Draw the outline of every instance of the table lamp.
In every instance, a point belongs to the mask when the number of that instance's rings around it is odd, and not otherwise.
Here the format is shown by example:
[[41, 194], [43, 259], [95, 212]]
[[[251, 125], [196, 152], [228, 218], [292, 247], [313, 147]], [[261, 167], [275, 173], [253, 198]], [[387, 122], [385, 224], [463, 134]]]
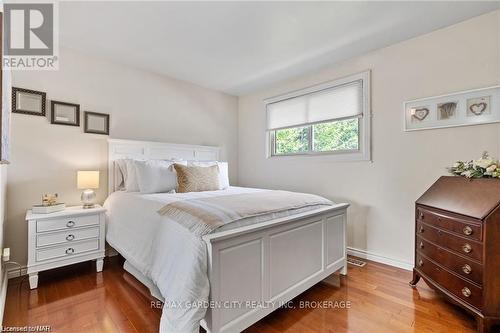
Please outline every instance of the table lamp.
[[95, 207], [95, 203], [96, 195], [94, 189], [99, 189], [99, 171], [77, 171], [77, 185], [78, 189], [84, 189], [81, 196], [81, 200], [83, 204], [83, 208], [87, 209]]

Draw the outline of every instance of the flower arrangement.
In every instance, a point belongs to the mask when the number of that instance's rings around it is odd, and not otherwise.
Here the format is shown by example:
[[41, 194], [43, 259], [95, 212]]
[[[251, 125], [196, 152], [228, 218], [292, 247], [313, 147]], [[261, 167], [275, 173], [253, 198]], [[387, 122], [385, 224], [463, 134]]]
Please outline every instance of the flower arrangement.
[[500, 163], [499, 161], [489, 157], [488, 153], [484, 152], [481, 159], [476, 160], [472, 160], [467, 162], [461, 161], [455, 162], [453, 166], [448, 168], [449, 172], [455, 175], [462, 176], [470, 179], [473, 178], [500, 178]]

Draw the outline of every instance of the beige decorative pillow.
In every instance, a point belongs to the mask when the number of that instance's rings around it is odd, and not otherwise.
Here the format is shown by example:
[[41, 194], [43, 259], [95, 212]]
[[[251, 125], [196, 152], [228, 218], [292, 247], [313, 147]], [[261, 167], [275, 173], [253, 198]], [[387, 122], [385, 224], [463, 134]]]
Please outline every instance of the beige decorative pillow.
[[178, 164], [174, 164], [174, 167], [177, 173], [178, 188], [177, 193], [195, 192], [219, 190], [219, 170], [217, 165], [207, 167], [191, 166], [186, 166]]

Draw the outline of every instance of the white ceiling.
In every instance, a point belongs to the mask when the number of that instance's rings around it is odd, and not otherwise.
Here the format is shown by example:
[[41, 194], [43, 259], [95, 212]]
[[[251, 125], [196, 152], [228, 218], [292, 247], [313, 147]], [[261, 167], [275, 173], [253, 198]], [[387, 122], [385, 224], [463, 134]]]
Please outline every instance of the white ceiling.
[[500, 8], [500, 2], [252, 2], [61, 2], [59, 10], [60, 18], [60, 45], [143, 69], [163, 74], [235, 95], [243, 95], [283, 79], [291, 77], [379, 48]]

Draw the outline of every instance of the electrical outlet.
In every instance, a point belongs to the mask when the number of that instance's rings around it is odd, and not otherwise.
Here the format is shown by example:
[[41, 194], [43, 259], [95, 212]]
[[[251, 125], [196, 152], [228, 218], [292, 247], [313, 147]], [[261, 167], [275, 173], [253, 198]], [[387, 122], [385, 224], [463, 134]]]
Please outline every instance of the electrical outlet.
[[10, 248], [4, 248], [2, 254], [2, 259], [5, 263], [6, 262], [10, 260]]

